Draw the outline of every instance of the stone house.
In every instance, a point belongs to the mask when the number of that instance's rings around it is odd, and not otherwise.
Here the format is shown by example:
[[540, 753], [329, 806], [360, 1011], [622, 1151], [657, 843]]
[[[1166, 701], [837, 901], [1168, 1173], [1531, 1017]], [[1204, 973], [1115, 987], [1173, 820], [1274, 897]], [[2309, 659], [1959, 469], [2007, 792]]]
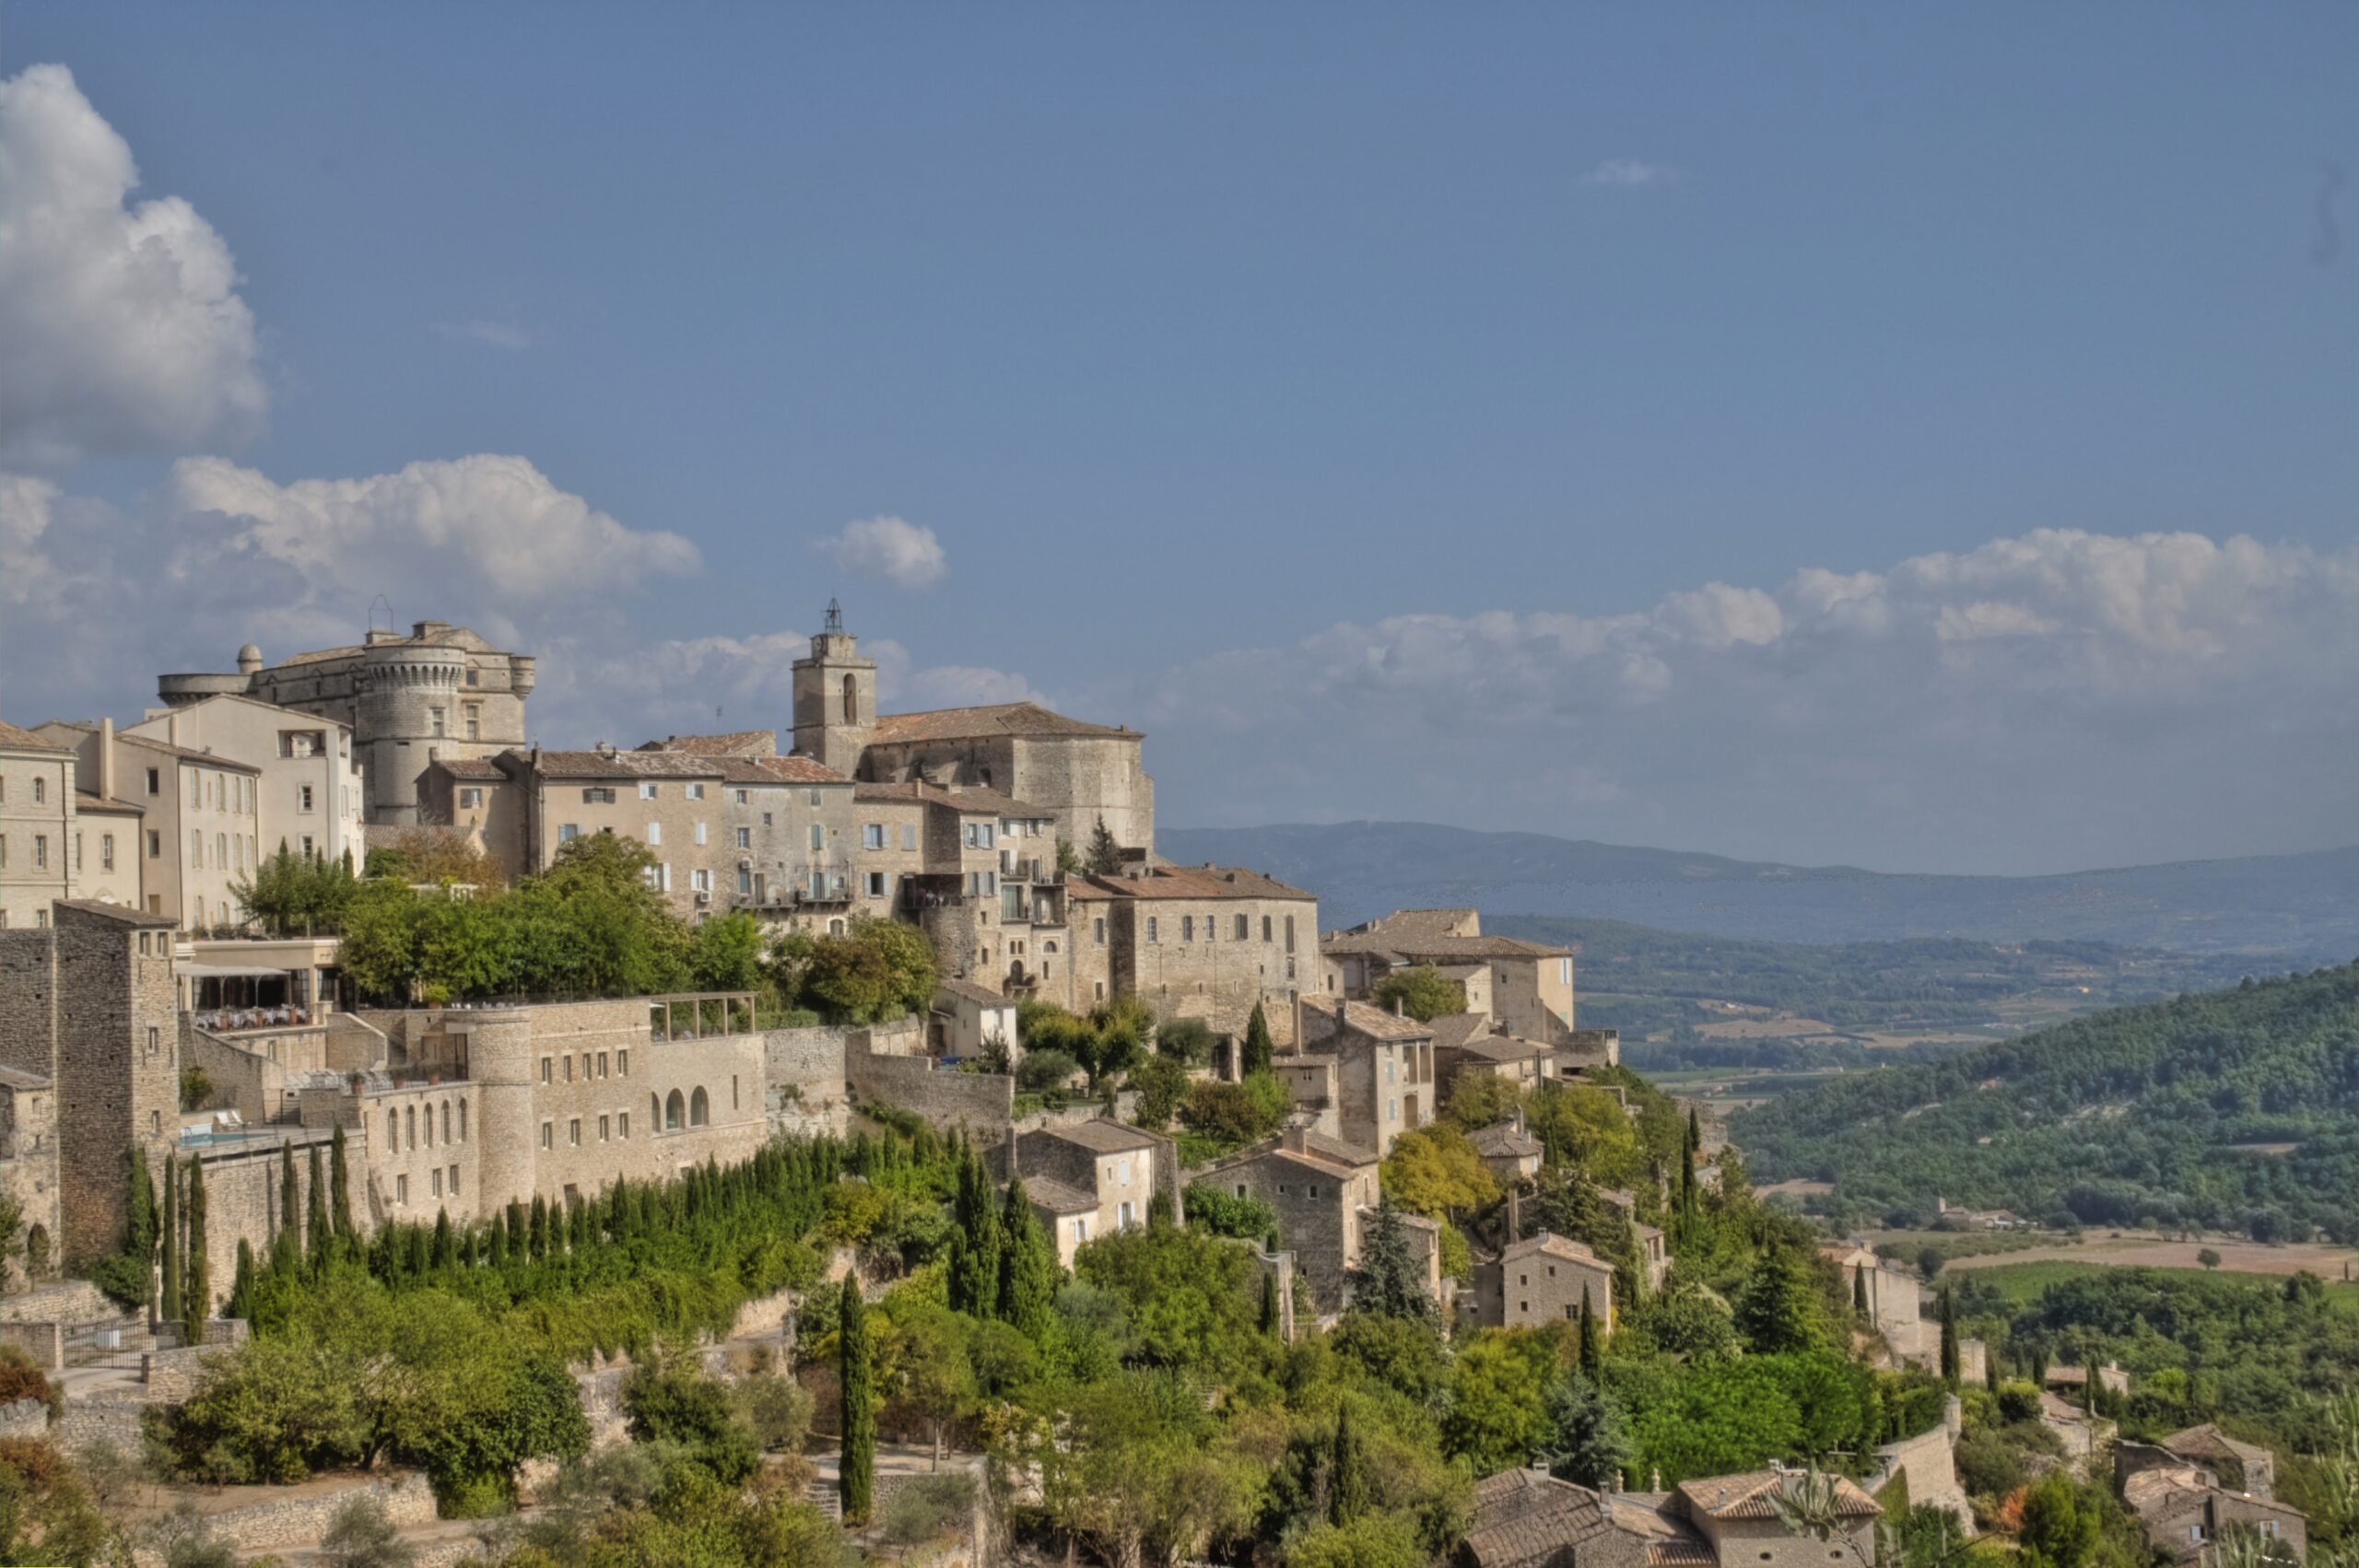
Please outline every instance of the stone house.
[[1292, 1042], [1294, 1002], [1318, 983], [1311, 942], [1317, 920], [1315, 895], [1247, 869], [1209, 865], [1182, 867], [1139, 863], [1113, 875], [1076, 874], [1067, 879], [1075, 965], [1068, 1006], [1084, 1010], [1112, 995], [1135, 995], [1163, 1016], [1200, 1017], [1217, 1034], [1241, 1037], [1254, 1005], [1261, 1004], [1275, 1042]]
[[76, 806], [76, 766], [71, 749], [54, 739], [0, 721], [0, 929], [28, 929], [45, 925], [53, 903], [74, 895], [69, 847]]
[[1386, 1155], [1401, 1133], [1426, 1125], [1437, 1115], [1434, 1034], [1430, 1027], [1406, 1016], [1339, 996], [1301, 999], [1298, 1029], [1303, 1048], [1336, 1057], [1337, 1131], [1345, 1141]]
[[[2257, 1534], [2273, 1552], [2300, 1560], [2306, 1554], [2306, 1520], [2299, 1511], [2273, 1498], [2273, 1458], [2264, 1450], [2234, 1442], [2207, 1425], [2177, 1433], [2155, 1445], [2121, 1442], [2115, 1446], [2116, 1488], [2125, 1505], [2137, 1516], [2152, 1549], [2163, 1559], [2177, 1562], [2199, 1562], [2212, 1558], [2224, 1531], [2240, 1527]], [[2241, 1478], [2213, 1466], [2242, 1467]]]
[[1101, 1117], [1079, 1123], [1027, 1131], [1015, 1140], [1014, 1158], [1036, 1212], [1054, 1236], [1060, 1264], [1070, 1270], [1078, 1248], [1097, 1236], [1145, 1225], [1159, 1180], [1177, 1173], [1169, 1141], [1134, 1127]]
[[1532, 1328], [1578, 1319], [1585, 1293], [1602, 1328], [1610, 1332], [1614, 1323], [1613, 1266], [1582, 1243], [1543, 1231], [1505, 1246], [1496, 1259], [1476, 1264], [1473, 1287], [1476, 1321], [1491, 1327]]
[[332, 719], [296, 712], [244, 696], [221, 694], [156, 712], [121, 731], [124, 737], [156, 740], [252, 766], [258, 775], [256, 815], [261, 854], [273, 855], [283, 842], [294, 853], [335, 861], [349, 852], [356, 873], [366, 863], [363, 827], [367, 779], [350, 726]]
[[1510, 1032], [1552, 1047], [1569, 1036], [1575, 1026], [1574, 963], [1570, 949], [1481, 934], [1479, 911], [1470, 908], [1402, 910], [1344, 930], [1326, 934], [1320, 952], [1341, 975], [1344, 995], [1366, 999], [1383, 977], [1395, 969], [1427, 965], [1454, 973], [1467, 967], [1486, 969], [1488, 980], [1469, 989], [1469, 1011], [1478, 991], [1488, 995], [1487, 1015]]
[[1555, 1076], [1555, 1053], [1550, 1047], [1498, 1031], [1491, 1019], [1469, 1012], [1437, 1017], [1430, 1026], [1435, 1034], [1437, 1068], [1442, 1104], [1446, 1106], [1461, 1074], [1478, 1075], [1504, 1082], [1520, 1092], [1529, 1093]]
[[1470, 1138], [1485, 1165], [1505, 1184], [1537, 1176], [1544, 1157], [1544, 1146], [1526, 1133], [1520, 1113], [1512, 1121], [1495, 1124], [1477, 1129]]
[[93, 723], [50, 721], [36, 733], [74, 752], [76, 778], [100, 794], [137, 805], [141, 813], [140, 840], [132, 849], [138, 863], [140, 901], [148, 913], [173, 917], [190, 933], [244, 925], [244, 910], [233, 889], [252, 877], [261, 860], [260, 769], [252, 765], [145, 734], [117, 731], [109, 719]]
[[[1259, 1199], [1277, 1214], [1281, 1246], [1294, 1253], [1301, 1276], [1322, 1317], [1341, 1313], [1349, 1296], [1348, 1274], [1359, 1265], [1363, 1240], [1381, 1201], [1379, 1158], [1371, 1151], [1300, 1126], [1295, 1126], [1212, 1164], [1197, 1173], [1196, 1180], [1224, 1194]], [[1401, 1217], [1420, 1259], [1425, 1287], [1438, 1302], [1441, 1299], [1439, 1226], [1433, 1221], [1403, 1213]]]
[[1451, 1560], [1456, 1568], [1745, 1568], [1766, 1562], [1777, 1568], [1813, 1568], [1829, 1562], [1874, 1568], [1879, 1505], [1848, 1479], [1836, 1480], [1840, 1524], [1830, 1540], [1787, 1532], [1766, 1499], [1794, 1472], [1779, 1470], [1687, 1480], [1670, 1492], [1598, 1492], [1553, 1478], [1538, 1466], [1493, 1475], [1475, 1486], [1473, 1521]]
[[438, 621], [419, 621], [406, 638], [393, 629], [371, 628], [362, 643], [299, 654], [273, 666], [252, 643], [238, 650], [235, 673], [177, 673], [159, 676], [158, 697], [166, 708], [184, 708], [218, 696], [239, 696], [334, 721], [350, 731], [356, 761], [369, 785], [362, 814], [369, 825], [417, 825], [420, 785], [428, 764], [437, 760], [481, 760], [526, 741], [524, 705], [536, 681], [533, 657], [503, 651], [471, 630]]
[[948, 977], [938, 982], [930, 1015], [928, 1047], [935, 1054], [965, 1058], [984, 1056], [994, 1043], [1003, 1047], [1011, 1066], [1022, 1057], [1015, 999], [971, 981]]

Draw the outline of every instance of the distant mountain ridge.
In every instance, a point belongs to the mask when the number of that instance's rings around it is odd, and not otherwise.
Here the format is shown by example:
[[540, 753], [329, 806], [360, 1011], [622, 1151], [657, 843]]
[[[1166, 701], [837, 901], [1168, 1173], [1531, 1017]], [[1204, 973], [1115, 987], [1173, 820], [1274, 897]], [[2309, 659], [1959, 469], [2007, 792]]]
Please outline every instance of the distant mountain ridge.
[[1401, 907], [1473, 906], [1488, 914], [1602, 918], [1727, 937], [1822, 943], [1936, 936], [1987, 941], [2084, 940], [2192, 953], [2250, 953], [2304, 965], [2348, 961], [2359, 953], [2359, 848], [2023, 877], [1884, 873], [1848, 866], [1807, 867], [1523, 833], [1482, 832], [1427, 824], [1360, 822], [1224, 829], [1159, 829], [1157, 849], [1173, 861], [1246, 864], [1320, 894], [1321, 923], [1332, 930]]

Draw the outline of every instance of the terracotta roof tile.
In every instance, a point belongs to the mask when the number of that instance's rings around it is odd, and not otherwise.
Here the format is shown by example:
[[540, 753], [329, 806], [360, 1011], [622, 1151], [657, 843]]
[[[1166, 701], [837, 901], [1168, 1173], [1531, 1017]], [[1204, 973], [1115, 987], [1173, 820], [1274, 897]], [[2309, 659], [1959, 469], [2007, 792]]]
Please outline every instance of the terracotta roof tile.
[[[1716, 1518], [1774, 1518], [1776, 1514], [1769, 1500], [1792, 1473], [1771, 1470], [1685, 1480], [1677, 1489], [1692, 1509]], [[1838, 1512], [1847, 1516], [1881, 1515], [1882, 1507], [1855, 1483], [1842, 1477], [1834, 1477]]]
[[1141, 732], [1070, 719], [1033, 703], [1024, 702], [879, 716], [872, 731], [873, 743], [887, 744], [941, 740], [1009, 736], [1043, 737], [1097, 737], [1140, 740]]
[[1320, 1038], [1330, 1037], [1341, 1030], [1381, 1040], [1404, 1041], [1433, 1038], [1434, 1030], [1414, 1019], [1360, 1001], [1331, 997], [1305, 997], [1302, 1001], [1306, 1032], [1311, 1028], [1314, 1018], [1320, 1027]]
[[1045, 819], [1055, 814], [1049, 809], [1018, 801], [991, 789], [975, 786], [945, 787], [918, 781], [898, 782], [861, 782], [855, 783], [855, 800], [860, 802], [921, 803], [947, 807], [967, 814]]
[[763, 729], [708, 735], [673, 735], [662, 740], [644, 743], [636, 749], [642, 752], [669, 751], [708, 756], [767, 757], [776, 755], [777, 736], [775, 730]]
[[12, 750], [49, 752], [62, 752], [71, 749], [59, 746], [15, 725], [0, 720], [0, 746]]

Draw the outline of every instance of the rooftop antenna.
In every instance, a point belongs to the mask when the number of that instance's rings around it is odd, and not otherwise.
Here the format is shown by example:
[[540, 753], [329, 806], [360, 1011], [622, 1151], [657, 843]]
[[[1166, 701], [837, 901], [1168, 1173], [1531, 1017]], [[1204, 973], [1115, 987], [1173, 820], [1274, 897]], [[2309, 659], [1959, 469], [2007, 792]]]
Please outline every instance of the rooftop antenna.
[[840, 608], [836, 599], [831, 597], [827, 607], [824, 630], [829, 633], [840, 633], [843, 628]]
[[383, 606], [384, 626], [381, 629], [391, 632], [393, 628], [393, 612], [389, 601], [381, 591], [372, 601], [369, 610], [368, 629], [372, 635], [380, 628], [378, 625], [378, 611], [380, 606]]

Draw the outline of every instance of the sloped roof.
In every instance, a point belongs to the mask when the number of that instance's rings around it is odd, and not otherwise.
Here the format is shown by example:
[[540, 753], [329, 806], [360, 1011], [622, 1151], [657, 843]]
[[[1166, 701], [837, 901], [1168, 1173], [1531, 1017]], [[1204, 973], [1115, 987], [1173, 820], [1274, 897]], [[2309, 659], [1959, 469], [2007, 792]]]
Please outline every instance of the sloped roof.
[[1526, 1061], [1550, 1054], [1550, 1048], [1512, 1035], [1491, 1035], [1472, 1038], [1462, 1043], [1460, 1048], [1472, 1057], [1496, 1064]]
[[1013, 1000], [974, 981], [961, 977], [946, 977], [936, 980], [937, 993], [948, 995], [986, 1007], [1003, 1007], [1015, 1005]]
[[0, 746], [12, 750], [35, 751], [49, 753], [67, 751], [71, 748], [62, 747], [14, 724], [0, 720]]
[[1027, 1176], [1023, 1177], [1027, 1199], [1034, 1205], [1056, 1213], [1068, 1213], [1097, 1211], [1100, 1205], [1097, 1198], [1049, 1177]]
[[1054, 815], [1050, 810], [1015, 800], [991, 789], [975, 786], [952, 788], [914, 781], [893, 783], [862, 781], [855, 784], [854, 799], [859, 802], [920, 803], [947, 807], [964, 814], [1044, 818]]
[[[1770, 1499], [1784, 1486], [1790, 1472], [1768, 1470], [1682, 1481], [1677, 1490], [1692, 1509], [1714, 1518], [1775, 1518]], [[1845, 1478], [1834, 1477], [1837, 1512], [1846, 1516], [1881, 1515], [1883, 1508], [1858, 1485]]]
[[1504, 1122], [1479, 1129], [1471, 1139], [1478, 1154], [1487, 1158], [1521, 1158], [1537, 1157], [1545, 1152], [1542, 1143]]
[[1613, 1265], [1602, 1258], [1586, 1244], [1557, 1234], [1544, 1232], [1508, 1245], [1499, 1254], [1499, 1263], [1506, 1264], [1536, 1255], [1542, 1255], [1610, 1271]]
[[1040, 1135], [1055, 1138], [1103, 1154], [1154, 1148], [1158, 1141], [1148, 1132], [1103, 1117], [1079, 1123], [1040, 1129]]
[[640, 751], [670, 751], [706, 756], [763, 757], [776, 755], [777, 737], [775, 730], [763, 729], [708, 735], [672, 735], [661, 741], [647, 741], [636, 749]]
[[1122, 728], [1112, 728], [1071, 719], [1032, 702], [980, 706], [877, 717], [872, 731], [872, 743], [886, 744], [943, 740], [1015, 736], [1032, 738], [1093, 737], [1140, 740], [1142, 733]]
[[2233, 1459], [2242, 1464], [2274, 1462], [2270, 1449], [2232, 1439], [2214, 1423], [2204, 1422], [2182, 1430], [2162, 1439], [2158, 1445], [2176, 1455], [2193, 1458]]
[[1312, 901], [1316, 895], [1247, 867], [1153, 865], [1142, 868], [1138, 874], [1088, 874], [1070, 879], [1071, 895], [1078, 898], [1193, 899], [1270, 899]]
[[[179, 745], [150, 736], [118, 731], [115, 735], [119, 743], [144, 748], [150, 751], [213, 767], [259, 776], [261, 768], [215, 753]], [[75, 729], [92, 730], [93, 726], [73, 725]]]
[[440, 767], [450, 778], [473, 782], [505, 782], [508, 773], [490, 759], [457, 758], [438, 758], [432, 766]]
[[144, 806], [119, 799], [102, 798], [94, 792], [76, 789], [76, 813], [83, 813], [131, 814], [135, 815], [144, 814]]
[[1403, 1041], [1433, 1038], [1431, 1027], [1403, 1014], [1397, 1014], [1365, 1002], [1341, 998], [1305, 998], [1303, 1003], [1306, 1021], [1315, 1016], [1329, 1024], [1331, 1034], [1337, 1024], [1343, 1029], [1380, 1040]]
[[1438, 1048], [1456, 1048], [1464, 1046], [1468, 1041], [1490, 1034], [1493, 1021], [1485, 1014], [1461, 1012], [1438, 1015], [1427, 1025]]
[[769, 756], [749, 759], [762, 773], [790, 783], [815, 784], [842, 784], [851, 782], [847, 777], [810, 757], [797, 754], [780, 756]]
[[546, 778], [720, 780], [725, 770], [719, 758], [671, 752], [604, 751], [529, 751], [511, 749], [502, 755], [527, 770], [534, 768]]
[[1335, 933], [1322, 941], [1322, 952], [1334, 955], [1369, 954], [1446, 965], [1478, 960], [1570, 957], [1572, 949], [1501, 936], [1422, 936], [1399, 932], [1388, 928], [1375, 930]]
[[1479, 1482], [1473, 1492], [1473, 1517], [1463, 1539], [1467, 1552], [1481, 1568], [1517, 1568], [1576, 1559], [1579, 1547], [1615, 1527], [1597, 1493], [1539, 1471], [1520, 1469], [1500, 1472]]
[[[1274, 1158], [1330, 1175], [1348, 1176], [1379, 1163], [1379, 1156], [1374, 1152], [1308, 1129], [1289, 1129], [1212, 1163], [1205, 1170], [1215, 1171]], [[1297, 1138], [1301, 1148], [1286, 1147], [1288, 1138]]]

